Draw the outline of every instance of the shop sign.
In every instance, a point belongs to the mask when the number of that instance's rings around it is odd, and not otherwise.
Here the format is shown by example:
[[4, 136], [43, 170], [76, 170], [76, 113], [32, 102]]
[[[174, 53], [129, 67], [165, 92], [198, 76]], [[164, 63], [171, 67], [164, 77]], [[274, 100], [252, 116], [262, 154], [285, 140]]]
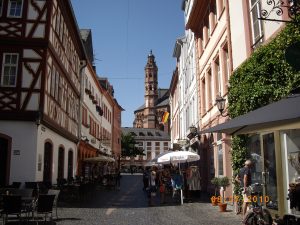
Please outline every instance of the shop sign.
[[177, 144], [181, 146], [182, 147], [187, 145], [188, 144], [188, 140], [186, 139], [179, 139], [177, 142]]

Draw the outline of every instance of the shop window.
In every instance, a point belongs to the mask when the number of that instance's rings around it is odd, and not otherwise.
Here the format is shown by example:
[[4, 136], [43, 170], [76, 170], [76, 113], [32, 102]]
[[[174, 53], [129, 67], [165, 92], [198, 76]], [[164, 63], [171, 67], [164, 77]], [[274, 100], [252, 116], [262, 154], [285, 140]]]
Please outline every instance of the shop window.
[[287, 153], [287, 159], [285, 160], [286, 164], [285, 166], [288, 174], [287, 180], [288, 178], [288, 183], [294, 183], [299, 179], [300, 173], [299, 174], [300, 168], [300, 131], [299, 129], [296, 129], [292, 130], [280, 131], [281, 143], [281, 147], [283, 151], [282, 152]]
[[4, 53], [3, 58], [2, 68], [1, 81], [1, 86], [15, 87], [16, 85], [17, 77], [18, 63], [18, 59], [19, 55], [16, 53]]

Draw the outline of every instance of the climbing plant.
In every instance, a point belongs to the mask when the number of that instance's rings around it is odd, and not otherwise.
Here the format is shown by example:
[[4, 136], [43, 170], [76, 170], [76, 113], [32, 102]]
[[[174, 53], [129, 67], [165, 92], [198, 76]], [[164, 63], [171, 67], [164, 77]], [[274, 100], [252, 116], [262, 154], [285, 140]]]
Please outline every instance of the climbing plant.
[[[253, 54], [238, 68], [233, 73], [230, 79], [230, 85], [228, 97], [229, 104], [229, 113], [232, 118], [242, 115], [272, 102], [276, 101], [289, 94], [294, 89], [300, 86], [300, 73], [294, 70], [285, 60], [285, 51], [289, 45], [300, 41], [300, 30], [299, 23], [289, 23], [274, 39], [267, 44], [262, 46], [255, 50]], [[247, 135], [239, 135], [232, 138], [232, 148], [231, 152], [232, 158], [232, 165], [234, 174], [237, 174], [238, 169], [242, 167], [243, 163], [248, 156], [246, 146], [248, 139]]]

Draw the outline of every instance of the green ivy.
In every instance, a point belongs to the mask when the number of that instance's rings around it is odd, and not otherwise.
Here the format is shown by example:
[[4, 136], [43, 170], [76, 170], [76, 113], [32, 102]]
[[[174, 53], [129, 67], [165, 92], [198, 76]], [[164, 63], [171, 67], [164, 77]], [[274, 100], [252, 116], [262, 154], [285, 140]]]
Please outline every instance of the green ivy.
[[[239, 116], [278, 100], [287, 95], [294, 89], [300, 86], [300, 73], [294, 70], [285, 60], [285, 51], [289, 45], [300, 41], [300, 23], [289, 23], [271, 42], [256, 49], [252, 55], [237, 69], [233, 73], [230, 79], [230, 85], [228, 97], [229, 104], [229, 108], [228, 108], [231, 118]], [[248, 138], [247, 135], [239, 135], [232, 138], [232, 148], [231, 152], [232, 158], [232, 166], [235, 176], [239, 170], [238, 169], [242, 167], [245, 160], [248, 156], [246, 146]]]

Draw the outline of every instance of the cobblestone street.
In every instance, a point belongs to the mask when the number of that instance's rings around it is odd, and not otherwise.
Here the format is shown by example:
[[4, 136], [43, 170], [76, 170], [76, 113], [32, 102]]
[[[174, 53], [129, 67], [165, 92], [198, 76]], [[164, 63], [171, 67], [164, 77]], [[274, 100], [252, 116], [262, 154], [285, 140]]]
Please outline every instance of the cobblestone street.
[[121, 190], [101, 190], [97, 191], [97, 195], [93, 196], [92, 200], [85, 203], [77, 203], [70, 205], [63, 205], [59, 210], [59, 219], [55, 220], [57, 225], [85, 225], [83, 224], [96, 225], [100, 224], [107, 225], [139, 225], [143, 224], [148, 225], [173, 225], [177, 224], [180, 225], [184, 224], [189, 225], [210, 224], [208, 225], [227, 224], [240, 224], [241, 218], [240, 216], [236, 216], [233, 212], [228, 212], [222, 213], [218, 212], [218, 207], [213, 207], [210, 203], [202, 202], [184, 203], [184, 205], [168, 205], [148, 207], [146, 195], [142, 190], [142, 175], [123, 175], [121, 181]]

